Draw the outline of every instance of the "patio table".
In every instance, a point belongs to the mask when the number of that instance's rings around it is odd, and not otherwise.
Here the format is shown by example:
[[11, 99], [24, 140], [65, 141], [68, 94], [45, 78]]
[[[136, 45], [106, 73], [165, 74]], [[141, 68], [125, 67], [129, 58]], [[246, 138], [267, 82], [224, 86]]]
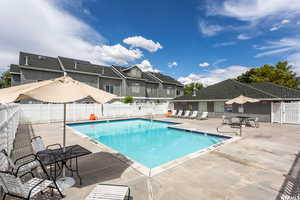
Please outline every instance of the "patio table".
[[[45, 166], [52, 165], [54, 164], [55, 167], [54, 172], [54, 177], [55, 181], [56, 179], [60, 174], [59, 172], [57, 176], [56, 168], [56, 164], [62, 163], [61, 167], [62, 166], [65, 166], [67, 170], [69, 170], [72, 174], [72, 176], [74, 171], [78, 177], [80, 181], [80, 185], [83, 183], [79, 174], [78, 161], [78, 157], [81, 157], [93, 153], [79, 145], [71, 145], [64, 148], [53, 149], [49, 149], [38, 152], [37, 155], [39, 159]], [[72, 159], [75, 159], [75, 169], [72, 169]], [[67, 163], [70, 159], [70, 164], [68, 167]]]
[[244, 122], [245, 126], [247, 122], [249, 118], [250, 118], [252, 117], [244, 116], [234, 116], [240, 120], [241, 126]]

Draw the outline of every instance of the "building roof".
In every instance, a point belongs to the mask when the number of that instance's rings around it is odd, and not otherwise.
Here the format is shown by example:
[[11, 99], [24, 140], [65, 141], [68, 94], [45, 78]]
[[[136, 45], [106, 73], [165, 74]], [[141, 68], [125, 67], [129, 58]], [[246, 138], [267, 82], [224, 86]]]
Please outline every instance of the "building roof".
[[260, 99], [287, 99], [300, 98], [300, 91], [295, 90], [291, 89], [271, 83], [265, 83], [247, 84], [241, 83], [233, 79], [229, 79], [218, 83], [199, 90], [196, 92], [196, 96], [193, 96], [193, 94], [185, 95], [178, 97], [173, 100], [178, 101], [186, 101], [209, 100], [227, 100], [232, 99], [242, 94], [242, 95], [253, 98]]
[[70, 58], [60, 57], [59, 57], [66, 71], [71, 70], [73, 71], [84, 72], [99, 74], [100, 76], [104, 76], [111, 77], [120, 78], [113, 70], [111, 67], [107, 66], [93, 64], [87, 61], [84, 61]]
[[130, 69], [135, 67], [138, 68], [137, 66], [126, 67], [118, 66], [112, 66], [125, 77], [129, 79], [136, 79], [145, 81], [155, 83], [159, 83], [159, 81], [153, 77], [152, 77], [146, 73], [142, 71], [141, 70], [142, 74], [142, 77], [140, 78], [132, 77], [127, 75], [129, 74], [125, 73]]
[[19, 64], [23, 66], [27, 66], [26, 63], [26, 58], [28, 59], [27, 64], [31, 67], [48, 69], [55, 70], [62, 70], [60, 66], [59, 62], [57, 58], [40, 55], [33, 54], [22, 52], [20, 52], [19, 60]]
[[18, 65], [12, 64], [10, 66], [10, 72], [13, 73], [20, 73], [20, 67]]
[[183, 84], [171, 77], [157, 72], [150, 72], [151, 74], [160, 80], [164, 83], [169, 84], [175, 84], [181, 86], [183, 86]]
[[300, 98], [300, 90], [293, 89], [289, 88], [279, 85], [269, 82], [264, 82], [260, 83], [254, 83], [250, 85], [255, 88], [273, 95], [279, 98], [284, 98], [282, 99], [289, 98]]

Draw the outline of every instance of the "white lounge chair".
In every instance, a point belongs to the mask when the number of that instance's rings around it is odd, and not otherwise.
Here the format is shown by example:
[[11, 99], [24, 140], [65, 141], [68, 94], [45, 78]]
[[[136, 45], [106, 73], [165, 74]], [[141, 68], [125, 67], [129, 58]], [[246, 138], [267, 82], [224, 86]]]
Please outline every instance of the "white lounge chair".
[[259, 128], [259, 118], [257, 117], [253, 118], [249, 118], [246, 123], [248, 123], [246, 124], [252, 127]]
[[188, 118], [192, 119], [196, 119], [198, 115], [198, 111], [193, 111], [190, 117]]
[[174, 116], [178, 118], [182, 116], [183, 112], [183, 110], [179, 110], [176, 116]]
[[202, 120], [209, 118], [208, 117], [208, 112], [202, 112], [202, 113], [199, 119]]
[[176, 117], [177, 110], [172, 110], [172, 112], [170, 116], [171, 117]]
[[224, 115], [222, 115], [222, 124], [231, 124], [231, 122], [230, 118], [229, 118]]
[[128, 194], [127, 197], [128, 200], [130, 199], [130, 189], [128, 186], [122, 185], [115, 185], [103, 184], [99, 184], [93, 189], [91, 193], [87, 196], [85, 200], [125, 200], [123, 199], [127, 196], [125, 195]]
[[188, 118], [190, 114], [190, 110], [186, 110], [183, 116], [181, 117], [185, 118]]
[[13, 162], [11, 158], [10, 158], [7, 153], [3, 148], [0, 152], [0, 158], [3, 157], [8, 161], [10, 169], [11, 169], [12, 173], [18, 175], [19, 173], [22, 174], [25, 172], [31, 171], [37, 168], [40, 164], [35, 155], [33, 154], [29, 154], [19, 158], [14, 161], [16, 162]]
[[[37, 194], [44, 191], [48, 188], [57, 190], [62, 198], [64, 197], [61, 192], [56, 183], [52, 180], [36, 178], [33, 175], [30, 171], [26, 173], [19, 177], [14, 175], [12, 172], [4, 171], [0, 171], [0, 186], [2, 186], [4, 193], [3, 200], [5, 200], [6, 196], [11, 196], [29, 200], [30, 199]], [[27, 174], [31, 174], [32, 178], [26, 182], [22, 184], [21, 178]], [[50, 179], [49, 175], [46, 177]]]

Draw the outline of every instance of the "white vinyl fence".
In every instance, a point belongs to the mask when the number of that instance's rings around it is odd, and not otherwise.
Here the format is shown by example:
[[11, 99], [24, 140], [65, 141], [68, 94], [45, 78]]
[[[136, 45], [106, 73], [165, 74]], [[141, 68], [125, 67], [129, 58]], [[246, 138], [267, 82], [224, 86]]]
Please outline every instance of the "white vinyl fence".
[[[0, 105], [0, 150], [5, 149], [9, 155], [11, 155], [10, 154], [12, 150], [16, 132], [19, 124], [20, 108], [18, 104], [4, 104]], [[5, 170], [8, 165], [6, 158], [5, 160], [1, 155], [0, 160], [0, 170]]]
[[[168, 108], [168, 103], [160, 104], [150, 104], [147, 103], [143, 104], [67, 104], [66, 112], [67, 114], [67, 121], [71, 121], [88, 120], [90, 114], [95, 114], [99, 118], [124, 117], [135, 117], [148, 115], [152, 115], [163, 114], [167, 112]], [[63, 121], [63, 104], [20, 104], [21, 112], [21, 123], [35, 123], [52, 122]]]
[[271, 116], [272, 122], [279, 123], [283, 123], [300, 124], [300, 102], [280, 102], [278, 103], [272, 103], [272, 112]]

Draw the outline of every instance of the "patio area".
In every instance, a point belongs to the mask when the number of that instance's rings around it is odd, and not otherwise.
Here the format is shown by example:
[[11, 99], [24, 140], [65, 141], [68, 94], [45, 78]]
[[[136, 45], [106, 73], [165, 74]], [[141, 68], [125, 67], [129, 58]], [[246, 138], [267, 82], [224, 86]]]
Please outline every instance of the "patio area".
[[[223, 145], [216, 150], [199, 156], [149, 178], [119, 159], [114, 155], [101, 148], [86, 138], [81, 137], [74, 133], [71, 129], [67, 129], [67, 145], [78, 144], [93, 152], [93, 154], [80, 158], [79, 163], [80, 174], [82, 178], [83, 185], [77, 184], [63, 193], [67, 196], [63, 199], [84, 199], [97, 183], [105, 183], [130, 185], [132, 199], [143, 200], [222, 199], [287, 199], [287, 195], [300, 196], [299, 187], [300, 165], [299, 157], [300, 125], [285, 125], [261, 123], [259, 128], [244, 128], [242, 138], [232, 143]], [[62, 141], [62, 123], [47, 123], [42, 124], [22, 125], [18, 128], [13, 155], [18, 157], [31, 152], [30, 137], [40, 135], [47, 145]], [[212, 133], [217, 133], [216, 129], [221, 123], [222, 119], [194, 120], [155, 117], [155, 119], [164, 120], [183, 123], [178, 127]], [[231, 132], [232, 128], [225, 128], [224, 132]], [[233, 133], [228, 133], [224, 135], [236, 135]]]

